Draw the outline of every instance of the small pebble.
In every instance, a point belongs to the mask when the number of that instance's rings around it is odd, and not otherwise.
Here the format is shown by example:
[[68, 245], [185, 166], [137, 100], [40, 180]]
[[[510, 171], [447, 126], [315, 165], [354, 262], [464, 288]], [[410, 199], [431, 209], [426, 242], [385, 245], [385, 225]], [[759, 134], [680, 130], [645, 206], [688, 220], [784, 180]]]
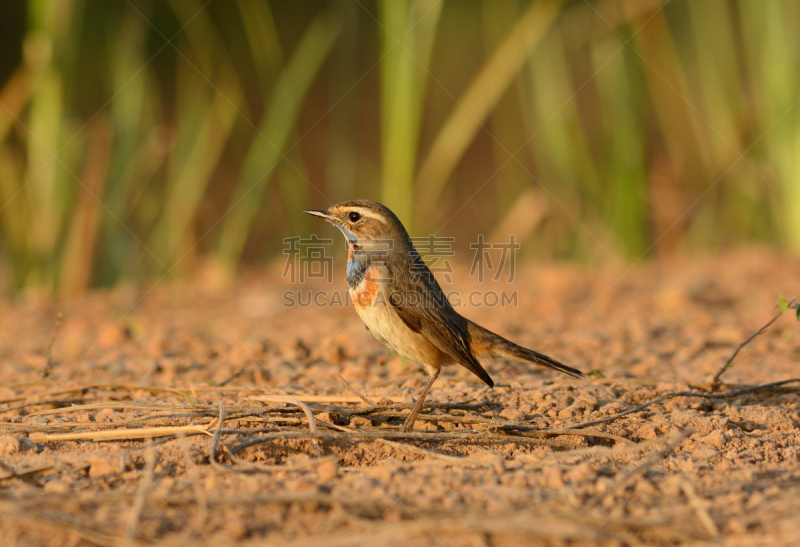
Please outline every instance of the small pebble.
[[338, 465], [336, 461], [328, 460], [317, 466], [317, 479], [322, 484], [327, 484], [334, 480], [338, 474]]
[[45, 483], [44, 487], [44, 491], [48, 492], [57, 493], [67, 493], [70, 489], [70, 485], [66, 482], [62, 480], [52, 480]]
[[349, 427], [362, 428], [367, 428], [372, 427], [372, 421], [367, 418], [361, 416], [357, 416], [350, 419]]
[[98, 455], [92, 455], [89, 459], [89, 463], [90, 467], [89, 472], [90, 477], [94, 478], [115, 473], [119, 470], [120, 463], [118, 458], [114, 458], [107, 455]]
[[0, 454], [7, 455], [18, 454], [21, 450], [22, 446], [21, 441], [17, 438], [11, 435], [2, 435], [0, 438]]
[[596, 477], [596, 472], [592, 466], [589, 463], [583, 462], [576, 466], [567, 473], [568, 481], [576, 483], [580, 483], [592, 480]]

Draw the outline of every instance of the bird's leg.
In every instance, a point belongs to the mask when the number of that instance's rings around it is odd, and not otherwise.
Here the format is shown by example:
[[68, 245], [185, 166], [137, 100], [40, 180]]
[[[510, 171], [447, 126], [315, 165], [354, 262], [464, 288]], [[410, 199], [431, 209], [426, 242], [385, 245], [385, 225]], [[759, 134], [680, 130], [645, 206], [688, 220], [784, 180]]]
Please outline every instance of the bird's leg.
[[411, 412], [401, 428], [401, 431], [407, 432], [411, 431], [425, 399], [431, 387], [439, 375], [440, 371], [438, 369], [435, 374], [430, 377], [421, 394]]

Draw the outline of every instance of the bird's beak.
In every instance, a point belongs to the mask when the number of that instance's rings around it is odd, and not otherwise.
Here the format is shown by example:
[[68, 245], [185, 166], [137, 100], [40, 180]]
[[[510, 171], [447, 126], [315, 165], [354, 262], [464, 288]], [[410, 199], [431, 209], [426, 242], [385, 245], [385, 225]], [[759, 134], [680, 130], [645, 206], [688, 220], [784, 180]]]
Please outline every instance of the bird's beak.
[[327, 210], [306, 210], [304, 212], [310, 215], [322, 218], [329, 221], [333, 221], [337, 218], [330, 214], [329, 214]]
[[305, 210], [304, 212], [310, 215], [322, 218], [337, 227], [344, 234], [347, 241], [351, 243], [357, 240], [357, 237], [348, 230], [344, 225], [342, 220], [338, 217], [332, 214], [327, 210]]

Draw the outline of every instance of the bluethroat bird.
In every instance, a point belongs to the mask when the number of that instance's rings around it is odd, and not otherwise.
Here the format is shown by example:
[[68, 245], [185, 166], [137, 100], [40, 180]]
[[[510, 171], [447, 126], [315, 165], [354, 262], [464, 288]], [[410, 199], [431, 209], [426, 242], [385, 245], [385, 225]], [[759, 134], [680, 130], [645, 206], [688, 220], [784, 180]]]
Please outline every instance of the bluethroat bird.
[[360, 318], [377, 339], [392, 350], [422, 365], [430, 376], [402, 429], [411, 431], [428, 393], [439, 374], [443, 364], [454, 362], [466, 368], [492, 388], [494, 383], [477, 358], [506, 358], [535, 364], [557, 370], [577, 378], [583, 377], [582, 372], [545, 355], [518, 345], [468, 320], [455, 311], [430, 270], [422, 260], [402, 223], [391, 210], [379, 203], [363, 200], [353, 200], [335, 205], [326, 210], [309, 210], [304, 212], [324, 219], [339, 228], [347, 240], [348, 256], [346, 276], [351, 299]]

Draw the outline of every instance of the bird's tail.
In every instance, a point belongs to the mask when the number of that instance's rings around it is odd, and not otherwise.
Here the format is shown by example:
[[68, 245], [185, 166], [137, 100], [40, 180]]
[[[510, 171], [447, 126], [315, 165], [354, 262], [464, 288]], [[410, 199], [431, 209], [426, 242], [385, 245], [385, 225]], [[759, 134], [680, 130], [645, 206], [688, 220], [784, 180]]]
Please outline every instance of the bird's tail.
[[491, 358], [506, 358], [535, 364], [556, 370], [577, 378], [583, 378], [584, 374], [579, 370], [561, 363], [553, 358], [518, 345], [470, 321], [468, 325], [472, 353], [476, 356], [481, 356]]

